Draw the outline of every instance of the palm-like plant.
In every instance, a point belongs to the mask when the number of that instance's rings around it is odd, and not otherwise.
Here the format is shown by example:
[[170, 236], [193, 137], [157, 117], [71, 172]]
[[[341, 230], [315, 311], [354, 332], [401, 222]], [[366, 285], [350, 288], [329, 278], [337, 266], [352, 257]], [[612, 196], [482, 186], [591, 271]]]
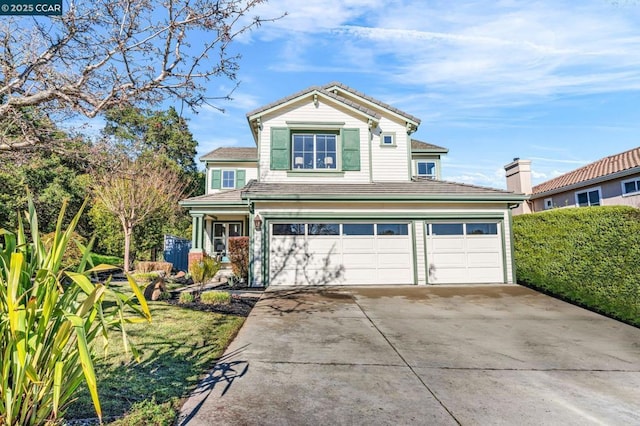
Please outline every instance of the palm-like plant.
[[[59, 422], [79, 385], [84, 381], [89, 389], [97, 415], [102, 417], [93, 362], [95, 342], [102, 336], [104, 350], [107, 344], [107, 331], [112, 328], [120, 329], [126, 348], [137, 356], [135, 349], [129, 345], [124, 325], [131, 322], [150, 321], [150, 312], [140, 289], [134, 280], [128, 277], [134, 296], [128, 296], [110, 287], [108, 282], [95, 284], [88, 278], [91, 273], [112, 268], [102, 264], [85, 271], [90, 260], [89, 255], [92, 242], [86, 246], [76, 243], [84, 254], [75, 273], [62, 268], [63, 255], [72, 241], [72, 235], [84, 207], [75, 216], [66, 230], [61, 229], [65, 206], [60, 213], [51, 244], [46, 247], [39, 234], [37, 215], [30, 199], [26, 220], [29, 226], [29, 242], [21, 219], [16, 234], [0, 228], [4, 243], [0, 248], [0, 379], [0, 425], [36, 425]], [[106, 298], [112, 303], [103, 304]]]

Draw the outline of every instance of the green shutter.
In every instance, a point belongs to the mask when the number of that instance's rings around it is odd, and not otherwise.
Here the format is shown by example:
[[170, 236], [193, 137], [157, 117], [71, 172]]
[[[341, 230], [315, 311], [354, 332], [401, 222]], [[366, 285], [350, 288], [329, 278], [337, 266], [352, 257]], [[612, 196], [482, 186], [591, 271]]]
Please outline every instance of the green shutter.
[[270, 166], [272, 170], [288, 170], [291, 168], [290, 149], [291, 144], [290, 139], [290, 132], [288, 128], [271, 128], [271, 162]]
[[242, 188], [245, 186], [246, 172], [246, 171], [242, 169], [238, 169], [237, 171], [236, 169], [236, 188]]
[[360, 171], [360, 138], [359, 129], [342, 129], [342, 170], [347, 171]]
[[221, 187], [221, 170], [217, 169], [218, 170], [214, 169], [211, 174], [211, 189], [220, 189]]

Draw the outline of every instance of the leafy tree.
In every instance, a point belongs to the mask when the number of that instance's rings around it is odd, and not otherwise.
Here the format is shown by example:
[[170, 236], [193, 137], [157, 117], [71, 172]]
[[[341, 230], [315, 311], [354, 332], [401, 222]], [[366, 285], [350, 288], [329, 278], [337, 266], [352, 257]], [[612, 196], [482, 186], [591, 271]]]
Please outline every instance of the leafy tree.
[[164, 167], [163, 162], [151, 162], [140, 158], [134, 161], [123, 159], [121, 167], [117, 171], [104, 173], [96, 178], [94, 192], [97, 199], [108, 210], [117, 217], [121, 225], [124, 236], [124, 270], [128, 272], [131, 265], [131, 244], [135, 229], [153, 216], [169, 210], [177, 209], [177, 201], [183, 197], [185, 186], [175, 170]]
[[79, 114], [91, 118], [108, 109], [127, 104], [157, 104], [169, 98], [194, 108], [231, 95], [212, 96], [207, 93], [204, 83], [213, 78], [236, 79], [239, 56], [228, 53], [236, 37], [265, 22], [260, 17], [248, 18], [246, 13], [266, 0], [174, 0], [169, 2], [156, 0], [98, 0], [94, 2], [65, 2], [66, 8], [62, 16], [39, 18], [25, 16], [7, 17], [0, 22], [0, 117], [10, 117], [21, 136], [0, 134], [0, 150], [22, 149], [48, 140], [42, 134], [42, 128], [23, 116], [26, 107], [35, 107], [44, 114]]

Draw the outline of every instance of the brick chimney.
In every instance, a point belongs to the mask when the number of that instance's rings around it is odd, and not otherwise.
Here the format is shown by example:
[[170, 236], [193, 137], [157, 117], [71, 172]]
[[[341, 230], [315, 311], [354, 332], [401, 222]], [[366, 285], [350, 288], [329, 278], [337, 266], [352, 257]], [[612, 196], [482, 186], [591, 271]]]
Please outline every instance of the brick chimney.
[[[504, 166], [506, 176], [507, 190], [516, 193], [522, 193], [528, 195], [532, 193], [531, 166], [531, 160], [522, 160], [519, 158], [514, 158], [512, 162]], [[527, 201], [526, 201], [518, 207], [513, 210], [513, 214], [515, 215], [532, 212], [531, 210]]]

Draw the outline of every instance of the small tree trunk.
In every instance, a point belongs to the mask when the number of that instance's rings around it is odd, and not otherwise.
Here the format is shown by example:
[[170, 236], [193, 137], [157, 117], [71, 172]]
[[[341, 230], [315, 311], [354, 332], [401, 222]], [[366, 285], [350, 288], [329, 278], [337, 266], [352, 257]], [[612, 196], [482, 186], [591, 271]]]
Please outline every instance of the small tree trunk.
[[131, 241], [132, 229], [131, 227], [125, 227], [124, 232], [124, 270], [125, 272], [129, 272], [130, 268], [130, 245]]

